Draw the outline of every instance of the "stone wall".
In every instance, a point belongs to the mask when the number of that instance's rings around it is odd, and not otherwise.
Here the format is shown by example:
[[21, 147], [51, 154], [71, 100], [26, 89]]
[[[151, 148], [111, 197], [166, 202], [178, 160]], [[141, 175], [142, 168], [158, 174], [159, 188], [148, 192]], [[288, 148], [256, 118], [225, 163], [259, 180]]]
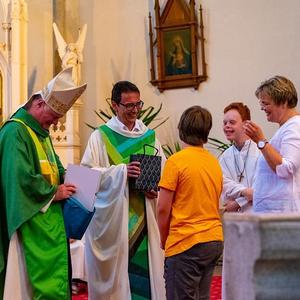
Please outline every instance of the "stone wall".
[[300, 299], [300, 215], [274, 214], [261, 215], [232, 213], [224, 215], [225, 238], [224, 261], [223, 260], [224, 299], [231, 300], [243, 300], [264, 299], [277, 300]]

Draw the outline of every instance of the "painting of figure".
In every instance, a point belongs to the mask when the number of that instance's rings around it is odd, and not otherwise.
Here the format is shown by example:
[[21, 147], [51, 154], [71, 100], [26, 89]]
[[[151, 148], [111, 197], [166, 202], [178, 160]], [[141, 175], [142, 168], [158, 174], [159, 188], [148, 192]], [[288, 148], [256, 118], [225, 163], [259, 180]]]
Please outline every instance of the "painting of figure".
[[180, 30], [165, 31], [163, 37], [164, 43], [165, 69], [165, 75], [167, 76], [171, 75], [190, 74], [192, 73], [191, 50], [191, 38], [190, 29], [184, 29]]

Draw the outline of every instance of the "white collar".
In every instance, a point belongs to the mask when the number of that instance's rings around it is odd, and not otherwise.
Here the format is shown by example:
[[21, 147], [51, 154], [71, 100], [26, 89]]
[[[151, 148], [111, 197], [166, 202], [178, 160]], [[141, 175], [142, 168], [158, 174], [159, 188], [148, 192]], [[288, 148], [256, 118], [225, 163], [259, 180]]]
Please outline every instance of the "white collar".
[[233, 146], [236, 150], [240, 152], [247, 151], [247, 150], [250, 146], [251, 140], [250, 138], [246, 140], [245, 141], [242, 147], [242, 148], [239, 149], [235, 144]]
[[129, 130], [129, 128], [119, 120], [117, 116], [115, 117], [115, 121], [121, 129], [129, 131], [138, 132], [141, 130], [141, 126], [138, 125], [140, 125], [137, 121], [136, 119], [135, 124], [132, 130]]
[[116, 132], [128, 137], [138, 137], [144, 134], [148, 129], [141, 120], [137, 119], [134, 126], [133, 130], [130, 131], [116, 116], [113, 116], [106, 124], [107, 126]]

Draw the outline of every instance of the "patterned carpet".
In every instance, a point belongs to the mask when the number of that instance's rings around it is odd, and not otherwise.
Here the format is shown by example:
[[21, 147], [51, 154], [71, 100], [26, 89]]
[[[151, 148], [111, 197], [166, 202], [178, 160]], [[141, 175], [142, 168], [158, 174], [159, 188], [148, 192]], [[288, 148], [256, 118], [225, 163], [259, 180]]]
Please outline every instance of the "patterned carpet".
[[[210, 299], [213, 300], [221, 300], [221, 276], [213, 276], [212, 284], [211, 289], [211, 295]], [[88, 298], [87, 291], [87, 287], [85, 283], [79, 283], [78, 286], [78, 294], [72, 296], [72, 300], [87, 300]]]

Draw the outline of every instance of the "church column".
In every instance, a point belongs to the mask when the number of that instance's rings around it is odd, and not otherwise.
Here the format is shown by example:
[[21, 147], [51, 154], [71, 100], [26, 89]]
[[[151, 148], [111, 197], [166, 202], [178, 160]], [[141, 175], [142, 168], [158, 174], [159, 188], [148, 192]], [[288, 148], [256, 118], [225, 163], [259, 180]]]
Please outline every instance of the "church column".
[[3, 12], [3, 16], [2, 29], [4, 32], [4, 40], [0, 44], [0, 58], [1, 80], [1, 112], [0, 123], [8, 118], [11, 112], [11, 105], [12, 107], [11, 98], [11, 68], [10, 64], [11, 48], [11, 29], [9, 4], [8, 1], [1, 0], [1, 4]]
[[15, 111], [20, 104], [27, 100], [27, 25], [28, 21], [27, 8], [27, 3], [23, 0], [13, 0], [11, 4], [11, 46], [12, 44], [11, 53], [11, 71], [12, 93], [11, 97], [12, 99], [12, 103], [11, 112]]

